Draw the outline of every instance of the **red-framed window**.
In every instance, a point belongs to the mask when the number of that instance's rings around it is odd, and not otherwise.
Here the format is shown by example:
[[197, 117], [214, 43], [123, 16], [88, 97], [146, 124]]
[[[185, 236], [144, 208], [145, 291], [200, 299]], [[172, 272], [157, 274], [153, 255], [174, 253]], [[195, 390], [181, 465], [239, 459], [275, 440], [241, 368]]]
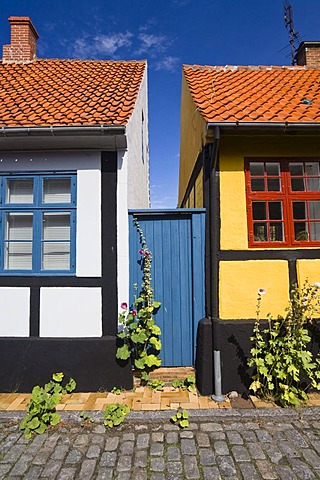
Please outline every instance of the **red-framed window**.
[[320, 246], [320, 158], [303, 159], [298, 158], [245, 158], [246, 191], [249, 247], [285, 247]]

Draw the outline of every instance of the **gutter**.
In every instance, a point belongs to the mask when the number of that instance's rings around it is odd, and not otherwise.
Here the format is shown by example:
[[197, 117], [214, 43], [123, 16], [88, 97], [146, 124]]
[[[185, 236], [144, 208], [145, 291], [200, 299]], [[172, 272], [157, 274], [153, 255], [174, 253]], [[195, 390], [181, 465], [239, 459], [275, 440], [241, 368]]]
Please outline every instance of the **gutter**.
[[0, 135], [4, 137], [38, 136], [64, 136], [73, 135], [88, 136], [93, 135], [100, 136], [104, 135], [109, 136], [114, 135], [125, 135], [126, 131], [126, 126], [104, 125], [96, 125], [94, 126], [61, 126], [39, 127], [0, 127]]
[[220, 137], [220, 128], [215, 125], [213, 142], [210, 161], [210, 172], [209, 187], [210, 191], [209, 200], [209, 230], [210, 271], [210, 310], [209, 315], [212, 325], [213, 364], [214, 395], [211, 398], [217, 402], [221, 402], [225, 400], [222, 394], [221, 379], [221, 366], [220, 343], [220, 323], [218, 317], [218, 306], [215, 301], [218, 297], [217, 286], [217, 280], [215, 277], [218, 271], [217, 264], [217, 258], [216, 253], [219, 248], [219, 229], [216, 224], [217, 212], [214, 211], [213, 204], [220, 204], [214, 200], [218, 199], [219, 193], [216, 187], [216, 171], [219, 151]]
[[290, 132], [298, 130], [320, 130], [320, 122], [207, 122], [207, 130], [213, 129], [217, 127], [226, 131], [233, 130], [243, 130], [247, 129], [265, 130], [265, 129], [278, 131], [281, 130], [284, 132]]

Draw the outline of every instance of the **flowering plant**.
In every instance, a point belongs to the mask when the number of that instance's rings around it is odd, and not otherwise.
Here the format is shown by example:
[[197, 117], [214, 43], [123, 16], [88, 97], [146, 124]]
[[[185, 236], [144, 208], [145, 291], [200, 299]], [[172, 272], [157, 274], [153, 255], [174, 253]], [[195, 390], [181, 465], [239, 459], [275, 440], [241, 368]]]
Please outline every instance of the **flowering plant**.
[[[250, 389], [261, 397], [271, 399], [283, 406], [294, 406], [308, 399], [306, 391], [310, 386], [320, 391], [320, 353], [315, 360], [308, 348], [311, 339], [308, 328], [310, 329], [315, 317], [319, 317], [320, 305], [319, 284], [309, 285], [307, 279], [301, 288], [294, 286], [290, 293], [290, 301], [284, 316], [278, 315], [277, 319], [273, 319], [269, 313], [267, 316], [268, 328], [261, 328], [260, 316], [261, 296], [267, 292], [263, 289], [259, 289], [257, 301], [257, 318], [251, 339], [253, 346], [251, 350], [251, 357], [248, 361], [248, 366], [256, 368]], [[308, 378], [308, 385], [304, 384]]]
[[153, 317], [157, 312], [161, 304], [153, 298], [153, 289], [151, 285], [151, 269], [152, 255], [147, 246], [146, 240], [139, 224], [135, 217], [134, 222], [140, 236], [142, 247], [139, 251], [141, 257], [143, 272], [143, 281], [140, 293], [137, 295], [137, 285], [134, 285], [136, 292], [132, 308], [128, 308], [126, 303], [121, 304], [122, 311], [119, 316], [119, 323], [123, 329], [117, 336], [121, 341], [121, 345], [117, 350], [116, 358], [126, 360], [131, 357], [135, 368], [142, 372], [141, 378], [144, 382], [148, 380], [150, 372], [161, 365], [161, 360], [158, 356], [161, 349], [161, 341], [159, 338], [161, 334], [161, 329], [157, 326]]

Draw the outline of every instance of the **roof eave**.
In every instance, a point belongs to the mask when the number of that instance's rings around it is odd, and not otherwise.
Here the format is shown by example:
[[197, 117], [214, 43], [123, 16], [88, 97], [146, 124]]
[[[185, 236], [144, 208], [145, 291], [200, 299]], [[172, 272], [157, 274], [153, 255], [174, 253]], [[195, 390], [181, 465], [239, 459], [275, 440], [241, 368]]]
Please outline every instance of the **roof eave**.
[[221, 132], [236, 133], [254, 132], [263, 133], [271, 132], [280, 133], [278, 132], [287, 133], [293, 133], [298, 131], [301, 132], [301, 131], [311, 133], [319, 133], [320, 129], [320, 122], [207, 122], [207, 130], [213, 130], [216, 126], [220, 128]]
[[0, 146], [1, 150], [48, 150], [65, 149], [110, 150], [122, 150], [127, 148], [127, 135], [126, 126], [120, 125], [92, 125], [88, 126], [77, 126], [15, 127], [0, 127]]

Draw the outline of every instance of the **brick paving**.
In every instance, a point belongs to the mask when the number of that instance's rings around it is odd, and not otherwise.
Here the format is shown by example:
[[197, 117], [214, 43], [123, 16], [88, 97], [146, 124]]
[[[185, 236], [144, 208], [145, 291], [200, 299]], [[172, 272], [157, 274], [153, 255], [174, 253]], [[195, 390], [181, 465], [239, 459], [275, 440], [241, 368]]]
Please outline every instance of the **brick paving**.
[[[61, 403], [57, 406], [57, 410], [62, 411], [97, 411], [104, 410], [106, 405], [114, 403], [126, 404], [132, 411], [151, 411], [172, 410], [180, 408], [185, 408], [189, 410], [210, 409], [253, 408], [275, 408], [276, 406], [270, 402], [263, 401], [253, 396], [247, 401], [240, 398], [231, 400], [226, 396], [224, 402], [217, 403], [211, 399], [211, 396], [202, 396], [196, 391], [190, 392], [185, 390], [173, 388], [171, 384], [174, 379], [184, 379], [189, 375], [195, 375], [195, 370], [191, 367], [162, 367], [151, 373], [151, 380], [162, 380], [167, 382], [162, 391], [153, 391], [147, 386], [139, 386], [140, 380], [135, 379], [135, 388], [130, 391], [124, 391], [117, 395], [111, 392], [73, 393], [62, 397]], [[27, 393], [23, 394], [19, 393], [0, 393], [0, 411], [8, 411], [25, 410], [31, 395]], [[310, 394], [307, 406], [320, 406], [320, 392]]]
[[234, 409], [190, 411], [190, 428], [182, 430], [168, 421], [173, 412], [131, 412], [126, 418], [124, 424], [117, 429], [106, 429], [102, 423], [102, 412], [92, 412], [94, 423], [81, 426], [79, 412], [62, 412], [62, 423], [41, 436], [37, 436], [28, 441], [18, 429], [18, 424], [24, 412], [0, 412], [0, 479], [13, 480], [55, 479], [60, 480], [76, 479], [117, 480], [227, 480], [320, 479], [320, 407], [313, 407], [295, 410], [269, 409], [238, 410]]

